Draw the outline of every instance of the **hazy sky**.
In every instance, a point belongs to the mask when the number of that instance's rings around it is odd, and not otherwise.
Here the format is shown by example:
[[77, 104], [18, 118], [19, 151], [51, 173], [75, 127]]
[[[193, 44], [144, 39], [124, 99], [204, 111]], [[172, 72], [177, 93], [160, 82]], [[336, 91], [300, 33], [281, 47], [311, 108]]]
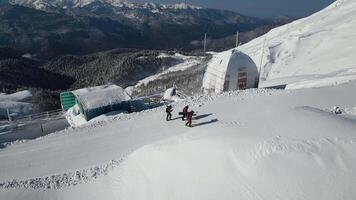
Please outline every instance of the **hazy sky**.
[[167, 4], [186, 2], [190, 4], [197, 5], [205, 7], [213, 8], [226, 9], [236, 11], [240, 13], [252, 16], [267, 17], [275, 16], [279, 15], [300, 16], [305, 16], [320, 10], [335, 1], [333, 0], [132, 0], [138, 2], [155, 2]]

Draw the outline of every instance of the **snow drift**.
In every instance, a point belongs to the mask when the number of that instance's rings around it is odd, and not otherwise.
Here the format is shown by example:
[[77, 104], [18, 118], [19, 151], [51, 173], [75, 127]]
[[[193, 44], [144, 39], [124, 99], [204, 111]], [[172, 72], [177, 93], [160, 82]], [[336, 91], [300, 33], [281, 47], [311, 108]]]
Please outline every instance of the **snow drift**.
[[261, 76], [262, 80], [268, 80], [264, 83], [266, 87], [270, 85], [288, 84], [289, 88], [318, 87], [344, 83], [356, 79], [356, 50], [355, 46], [356, 42], [356, 1], [352, 0], [338, 0], [327, 8], [311, 16], [274, 29], [265, 35], [258, 38], [240, 47], [240, 50], [244, 52], [250, 56], [259, 67], [261, 63]]

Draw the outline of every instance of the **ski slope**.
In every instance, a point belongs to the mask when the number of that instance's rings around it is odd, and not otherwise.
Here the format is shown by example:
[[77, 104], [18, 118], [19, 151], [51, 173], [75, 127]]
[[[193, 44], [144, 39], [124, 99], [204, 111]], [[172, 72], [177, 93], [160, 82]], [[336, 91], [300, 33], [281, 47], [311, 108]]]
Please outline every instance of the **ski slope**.
[[[279, 199], [302, 200], [343, 200], [356, 199], [356, 113], [355, 48], [355, 28], [356, 0], [339, 0], [324, 10], [309, 17], [273, 30], [267, 34], [262, 70], [263, 77], [267, 80], [263, 84], [288, 84], [288, 88], [303, 88], [296, 90], [279, 90], [255, 89], [225, 93], [216, 95], [193, 97], [174, 105], [174, 120], [165, 122], [165, 108], [161, 107], [138, 113], [107, 116], [79, 128], [72, 128], [33, 140], [15, 142], [0, 150], [0, 199], [25, 199], [29, 200], [48, 199], [60, 199], [73, 200], [77, 199], [164, 200], [189, 199], [234, 200], [274, 200]], [[256, 63], [260, 62], [264, 36], [238, 48], [253, 58]], [[194, 128], [187, 128], [176, 115], [187, 103], [197, 114], [193, 122]], [[339, 107], [342, 114], [336, 114], [335, 107]]]
[[295, 88], [320, 87], [341, 84], [356, 79], [356, 46], [356, 1], [352, 0], [339, 0], [334, 3], [325, 9], [308, 17], [274, 29], [265, 35], [258, 38], [240, 47], [240, 50], [248, 54], [261, 69], [262, 80], [268, 80], [261, 85], [263, 86], [287, 84], [289, 89]]
[[[14, 144], [0, 150], [0, 199], [156, 199], [246, 199], [250, 200], [261, 199], [356, 199], [356, 192], [353, 188], [356, 183], [356, 96], [356, 82], [344, 85], [322, 88], [282, 91], [258, 89], [227, 93], [214, 96], [200, 96], [175, 105], [175, 115], [185, 104], [189, 104], [198, 114], [195, 119], [193, 128], [185, 127], [180, 118], [166, 123], [164, 107], [128, 115], [123, 114], [107, 118], [78, 129], [70, 129], [35, 140]], [[331, 112], [334, 106], [338, 106], [344, 111], [340, 116]]]
[[158, 56], [158, 58], [171, 58], [177, 61], [177, 63], [173, 65], [168, 67], [164, 70], [163, 71], [158, 73], [151, 76], [149, 76], [139, 81], [136, 85], [132, 86], [126, 88], [125, 91], [131, 94], [136, 90], [136, 91], [140, 91], [139, 87], [143, 85], [147, 85], [150, 82], [158, 79], [170, 73], [175, 72], [183, 71], [195, 66], [199, 65], [203, 61], [204, 57], [196, 56], [187, 56], [177, 53], [173, 55], [165, 54], [167, 53], [163, 53]]

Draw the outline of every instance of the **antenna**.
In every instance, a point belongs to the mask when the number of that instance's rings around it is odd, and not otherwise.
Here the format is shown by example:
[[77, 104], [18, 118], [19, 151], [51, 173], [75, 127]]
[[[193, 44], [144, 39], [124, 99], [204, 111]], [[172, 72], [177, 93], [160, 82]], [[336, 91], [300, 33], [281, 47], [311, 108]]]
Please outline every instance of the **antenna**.
[[207, 34], [205, 32], [204, 43], [204, 52], [206, 52], [207, 38]]
[[239, 32], [237, 30], [236, 39], [236, 49], [239, 45]]

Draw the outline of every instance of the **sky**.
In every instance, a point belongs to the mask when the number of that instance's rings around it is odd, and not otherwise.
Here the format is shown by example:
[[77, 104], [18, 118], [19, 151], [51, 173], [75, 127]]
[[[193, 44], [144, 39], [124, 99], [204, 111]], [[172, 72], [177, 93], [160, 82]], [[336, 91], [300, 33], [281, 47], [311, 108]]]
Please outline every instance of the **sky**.
[[260, 17], [270, 17], [282, 15], [286, 15], [290, 16], [299, 17], [307, 16], [320, 10], [331, 4], [335, 0], [133, 0], [139, 2], [154, 2], [168, 4], [178, 3], [182, 2], [186, 2], [190, 4], [210, 8], [214, 8], [232, 10], [246, 15]]

